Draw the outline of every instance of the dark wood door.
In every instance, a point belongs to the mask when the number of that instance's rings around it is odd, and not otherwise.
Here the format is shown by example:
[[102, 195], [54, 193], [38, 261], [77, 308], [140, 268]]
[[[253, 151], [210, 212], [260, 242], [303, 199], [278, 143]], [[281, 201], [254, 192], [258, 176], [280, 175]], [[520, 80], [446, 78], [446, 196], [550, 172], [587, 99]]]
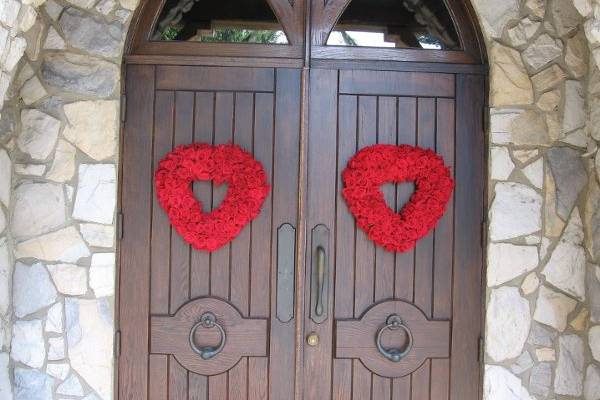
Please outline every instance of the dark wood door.
[[[130, 400], [475, 400], [480, 398], [480, 349], [485, 178], [483, 120], [485, 80], [475, 31], [462, 0], [447, 0], [460, 27], [463, 49], [450, 51], [405, 49], [345, 48], [325, 45], [327, 35], [350, 0], [310, 1], [268, 0], [293, 42], [289, 46], [151, 41], [148, 35], [164, 0], [147, 0], [140, 14], [126, 66], [126, 109], [122, 148], [121, 187], [122, 238], [120, 244], [118, 398]], [[259, 216], [232, 242], [213, 254], [194, 250], [173, 230], [154, 193], [153, 174], [161, 158], [175, 146], [194, 142], [234, 143], [248, 150], [263, 164], [272, 188]], [[351, 156], [364, 147], [375, 143], [408, 144], [434, 149], [451, 168], [457, 187], [438, 227], [407, 253], [389, 253], [374, 245], [357, 226], [342, 197], [341, 174]], [[412, 349], [399, 363], [389, 360], [378, 350], [375, 339], [392, 314], [401, 318], [412, 334]], [[228, 188], [200, 181], [193, 189], [206, 211], [218, 206]], [[194, 346], [216, 346], [222, 337], [213, 325], [193, 330], [205, 315], [213, 315], [228, 339], [218, 355], [205, 360], [194, 351]], [[387, 204], [399, 212], [415, 188], [409, 184], [383, 186]], [[380, 336], [383, 349], [405, 348], [411, 337], [403, 330], [389, 330]], [[312, 22], [312, 32], [305, 32], [303, 17]]]
[[[482, 242], [480, 235], [483, 218], [483, 137], [482, 132], [483, 80], [481, 76], [439, 73], [352, 70], [312, 69], [310, 76], [307, 195], [307, 251], [304, 332], [319, 335], [320, 345], [304, 347], [304, 399], [419, 400], [464, 400], [479, 398], [479, 369], [478, 350], [480, 337]], [[436, 150], [452, 169], [456, 183], [454, 196], [437, 228], [419, 242], [413, 251], [394, 254], [375, 246], [356, 225], [341, 195], [341, 174], [350, 158], [361, 148], [375, 143], [415, 145]], [[392, 362], [378, 352], [375, 341], [378, 332], [391, 314], [398, 314], [413, 333], [414, 345], [408, 356], [399, 362]], [[314, 275], [320, 272], [316, 265], [318, 247], [326, 250], [326, 276], [324, 295], [327, 299], [325, 317], [315, 315]], [[399, 211], [414, 189], [409, 183], [382, 187], [388, 205]], [[405, 348], [408, 338], [402, 330], [387, 332], [382, 336], [385, 348]]]
[[[218, 399], [292, 399], [294, 395], [296, 319], [293, 314], [295, 290], [278, 294], [274, 288], [277, 283], [277, 232], [281, 231], [286, 245], [292, 247], [291, 256], [279, 263], [291, 263], [292, 276], [294, 263], [294, 233], [298, 218], [300, 106], [300, 71], [296, 69], [157, 66], [130, 65], [127, 69], [127, 86], [128, 106], [125, 128], [122, 163], [122, 190], [123, 234], [120, 264], [120, 332], [122, 350], [119, 359], [119, 399], [187, 400]], [[165, 213], [159, 206], [153, 188], [153, 174], [161, 158], [175, 146], [193, 142], [234, 143], [253, 153], [265, 168], [272, 188], [260, 215], [232, 242], [214, 253], [194, 251], [171, 227]], [[191, 328], [205, 312], [212, 312], [227, 333], [227, 342], [222, 352], [212, 359], [204, 360], [192, 351], [188, 336]], [[206, 208], [216, 207], [228, 189], [202, 182], [195, 185], [194, 191]], [[220, 340], [214, 329], [199, 329], [193, 340], [200, 346], [216, 345]], [[287, 301], [291, 305], [278, 313], [277, 305]]]

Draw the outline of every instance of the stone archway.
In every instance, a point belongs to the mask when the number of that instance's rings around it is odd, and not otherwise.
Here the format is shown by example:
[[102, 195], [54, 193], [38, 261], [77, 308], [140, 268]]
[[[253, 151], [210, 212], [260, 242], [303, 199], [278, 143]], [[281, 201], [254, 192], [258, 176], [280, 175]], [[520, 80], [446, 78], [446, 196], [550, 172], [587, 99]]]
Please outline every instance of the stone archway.
[[[6, 0], [0, 7], [0, 43], [8, 42], [1, 54], [0, 95], [5, 98], [0, 126], [0, 398], [51, 398], [52, 393], [95, 399], [112, 397], [112, 369], [113, 329], [116, 174], [118, 141], [121, 52], [136, 0]], [[600, 266], [600, 197], [597, 145], [600, 135], [597, 106], [600, 102], [600, 72], [594, 59], [600, 60], [600, 4], [595, 0], [477, 0], [473, 2], [486, 35], [491, 69], [490, 90], [490, 192], [485, 397], [489, 399], [565, 396], [588, 399], [600, 399]]]

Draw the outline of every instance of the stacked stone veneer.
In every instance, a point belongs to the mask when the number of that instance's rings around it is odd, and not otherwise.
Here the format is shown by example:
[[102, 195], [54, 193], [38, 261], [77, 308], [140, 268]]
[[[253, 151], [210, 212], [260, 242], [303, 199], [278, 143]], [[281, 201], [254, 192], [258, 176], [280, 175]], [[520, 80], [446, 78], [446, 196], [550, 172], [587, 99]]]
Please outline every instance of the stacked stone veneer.
[[482, 21], [490, 57], [491, 76], [490, 81], [489, 228], [487, 286], [485, 397], [489, 399], [600, 399], [600, 268], [597, 264], [600, 260], [600, 192], [598, 180], [597, 142], [600, 138], [600, 48], [600, 0], [476, 0], [474, 5]]
[[[118, 112], [121, 53], [129, 20], [137, 0], [0, 0], [0, 99], [3, 103], [0, 122], [0, 399], [108, 399], [112, 397], [115, 218]], [[600, 400], [600, 266], [600, 186], [598, 180], [600, 157], [596, 156], [600, 129], [600, 0], [473, 0], [486, 36], [491, 68], [490, 189], [486, 347], [485, 398], [491, 400], [550, 399]]]

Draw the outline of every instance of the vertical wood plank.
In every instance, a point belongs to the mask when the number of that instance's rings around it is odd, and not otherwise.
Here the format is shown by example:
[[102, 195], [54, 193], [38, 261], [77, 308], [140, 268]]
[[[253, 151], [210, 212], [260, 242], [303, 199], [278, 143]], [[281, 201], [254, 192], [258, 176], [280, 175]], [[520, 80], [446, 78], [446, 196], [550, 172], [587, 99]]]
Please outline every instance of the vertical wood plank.
[[[171, 232], [171, 275], [170, 312], [173, 313], [189, 299], [190, 287], [190, 246], [174, 228]], [[173, 147], [189, 144], [193, 141], [194, 123], [194, 94], [191, 92], [175, 92], [175, 115], [173, 133]]]
[[[251, 224], [247, 224], [235, 240], [231, 244], [231, 286], [230, 301], [245, 317], [249, 317], [250, 277], [250, 258]], [[234, 143], [251, 153], [253, 149], [254, 105], [254, 95], [250, 93], [237, 93], [234, 99], [235, 103], [234, 128]], [[248, 358], [243, 358], [229, 372], [229, 399], [247, 400], [248, 373]]]
[[[247, 224], [244, 228], [231, 244], [231, 292], [230, 299], [232, 303], [246, 318], [249, 314], [250, 267], [250, 243], [251, 225]], [[234, 143], [252, 153], [253, 143], [253, 123], [254, 103], [253, 94], [249, 93], [237, 93], [235, 99]]]
[[264, 357], [265, 358], [249, 358], [248, 362], [250, 366], [248, 366], [252, 379], [249, 379], [248, 386], [248, 400], [264, 400], [268, 399], [268, 383], [269, 379], [268, 374], [268, 358]]
[[209, 382], [208, 393], [209, 391], [208, 400], [227, 400], [228, 390], [228, 373], [223, 373], [218, 375], [212, 376], [209, 377]]
[[[418, 241], [415, 250], [415, 255], [414, 302], [429, 318], [432, 316], [433, 282], [433, 264], [434, 236], [433, 232], [429, 232], [429, 234]], [[435, 99], [429, 98], [418, 98], [418, 146], [424, 148], [429, 148], [435, 150], [435, 121], [436, 117], [435, 108], [436, 104]]]
[[[356, 246], [355, 281], [355, 305], [354, 314], [355, 318], [359, 318], [366, 309], [372, 304], [374, 299], [375, 267], [375, 246], [362, 229], [357, 229]], [[376, 143], [377, 138], [376, 134], [377, 124], [377, 98], [372, 96], [360, 96], [358, 99], [358, 150]]]
[[[335, 308], [335, 317], [339, 319], [346, 319], [354, 317], [354, 276], [355, 254], [354, 248], [356, 231], [354, 218], [350, 212], [342, 195], [343, 185], [342, 179], [338, 179], [337, 192], [336, 243]], [[346, 167], [349, 160], [356, 152], [357, 140], [357, 96], [339, 96], [339, 114], [338, 155], [337, 176], [341, 178], [341, 174]]]
[[[374, 301], [376, 272], [375, 267], [375, 246], [362, 229], [357, 228], [356, 240], [355, 285], [355, 298], [354, 317], [359, 318]], [[371, 96], [359, 96], [358, 101], [358, 115], [357, 144], [359, 150], [377, 142], [377, 97]], [[359, 361], [355, 360], [353, 374], [353, 395], [357, 398], [370, 399], [372, 380], [372, 373]]]
[[248, 365], [247, 358], [245, 357], [240, 360], [238, 364], [232, 368], [229, 372], [228, 393], [228, 400], [246, 400], [248, 397], [247, 389], [248, 391]]
[[[215, 98], [214, 93], [209, 92], [196, 93], [195, 105], [194, 142], [207, 143], [212, 145], [214, 138], [214, 104]], [[210, 291], [210, 253], [203, 251], [192, 251], [191, 262], [190, 290], [192, 298], [209, 295]], [[212, 207], [212, 184], [206, 180], [202, 182], [194, 182], [193, 187], [195, 196], [201, 202], [203, 211], [208, 212]]]
[[[402, 300], [412, 302], [414, 295], [414, 262], [415, 254], [414, 249], [403, 253], [397, 253], [395, 263], [396, 267], [395, 278], [395, 297]], [[398, 125], [397, 144], [401, 144], [416, 145], [417, 116], [417, 103], [415, 98], [398, 98], [398, 114], [397, 121]], [[414, 184], [411, 183], [397, 184], [396, 203], [396, 211], [400, 212], [402, 208], [409, 200], [414, 190]]]
[[[158, 203], [154, 184], [152, 184], [154, 206], [152, 212], [151, 267], [151, 287], [150, 291], [151, 301], [151, 314], [168, 314], [170, 302], [170, 258], [171, 250], [170, 245], [171, 225], [167, 215]], [[172, 148], [174, 104], [174, 92], [157, 91], [155, 102], [153, 164], [152, 171], [156, 171], [160, 161]]]
[[352, 360], [353, 364], [352, 394], [352, 398], [357, 399], [363, 399], [367, 400], [371, 399], [372, 391], [371, 393], [372, 385], [372, 373], [364, 366], [360, 360]]
[[431, 360], [426, 360], [420, 368], [413, 372], [412, 377], [412, 391], [411, 400], [430, 400], [430, 377]]
[[393, 390], [392, 397], [393, 400], [410, 400], [411, 390], [411, 377], [409, 374], [408, 376], [397, 378], [393, 380], [392, 389]]
[[[298, 220], [299, 139], [300, 125], [300, 70], [283, 69], [276, 69], [275, 117], [274, 138], [272, 196], [273, 217], [271, 231], [271, 241], [278, 227], [285, 223], [297, 226]], [[296, 347], [302, 344], [296, 342], [296, 324], [298, 320], [298, 316], [286, 323], [280, 322], [276, 317], [276, 288], [277, 274], [276, 261], [277, 257], [276, 246], [271, 246], [271, 254], [270, 299], [271, 330], [270, 334], [269, 399], [293, 399], [295, 389], [295, 375]]]
[[387, 400], [391, 399], [392, 387], [392, 380], [388, 378], [383, 377], [373, 374], [372, 379], [372, 400]]
[[[395, 267], [395, 258], [394, 253], [387, 251], [378, 245], [376, 248], [375, 285], [375, 291], [374, 298], [375, 302], [381, 301], [385, 299], [390, 299], [394, 297]], [[397, 138], [397, 106], [396, 98], [392, 97], [378, 97], [377, 133], [377, 144], [396, 144]], [[390, 184], [381, 188], [386, 202], [390, 206], [395, 207], [396, 195], [396, 190], [394, 185]]]
[[483, 155], [484, 143], [482, 116], [484, 85], [484, 77], [471, 75], [457, 75], [456, 120], [456, 149], [455, 170], [456, 178], [455, 195], [454, 236], [461, 239], [455, 241], [454, 252], [454, 266], [453, 287], [461, 289], [453, 291], [453, 319], [451, 361], [452, 378], [450, 400], [477, 399], [480, 393], [480, 383], [478, 378], [480, 374], [480, 365], [478, 359], [478, 345], [481, 332], [481, 317], [482, 299], [481, 294], [483, 261], [481, 243], [481, 226], [483, 217], [485, 170]]
[[[341, 175], [351, 157], [355, 154], [357, 145], [357, 96], [339, 96], [337, 163], [337, 190], [335, 260], [335, 307], [334, 311], [336, 319], [346, 319], [354, 317], [354, 276], [355, 254], [354, 248], [356, 231], [354, 218], [350, 212], [342, 195], [343, 185]], [[352, 360], [344, 359], [334, 359], [333, 364], [333, 385], [332, 396], [334, 400], [341, 400], [350, 399], [352, 395]]]
[[450, 359], [431, 359], [431, 400], [448, 400], [449, 396], [450, 366]]
[[[230, 244], [227, 244], [211, 254], [211, 295], [227, 300], [229, 299], [230, 279]], [[217, 92], [215, 102], [215, 144], [225, 144], [231, 142], [233, 137], [233, 126], [234, 110], [233, 93], [223, 92]], [[225, 196], [227, 191], [227, 185], [222, 185], [213, 187], [213, 208], [218, 207]]]
[[346, 400], [352, 398], [352, 360], [348, 359], [334, 359], [333, 364], [332, 400]]
[[168, 357], [167, 355], [153, 355], [155, 354], [149, 356], [149, 386], [148, 390], [149, 400], [168, 400]]
[[[270, 293], [271, 246], [271, 225], [273, 209], [273, 187], [264, 202], [261, 212], [253, 222], [251, 226], [252, 234], [250, 288], [250, 314], [255, 317], [269, 317]], [[273, 183], [273, 122], [274, 100], [273, 94], [267, 93], [256, 93], [255, 98], [254, 127], [254, 140], [253, 144], [254, 156], [262, 165], [267, 175], [269, 182]]]
[[[250, 316], [266, 318], [270, 315], [269, 309], [270, 303], [271, 240], [272, 205], [273, 195], [271, 190], [263, 205], [262, 211], [251, 224], [251, 258], [250, 263], [251, 267], [250, 282]], [[268, 178], [269, 182], [273, 182], [273, 128], [274, 96], [270, 93], [257, 93], [255, 97], [253, 146], [255, 158], [262, 163]], [[248, 358], [248, 399], [266, 399], [268, 395], [268, 358]]]
[[140, 151], [140, 149], [152, 149], [153, 114], [155, 66], [128, 66], [127, 73], [127, 93], [132, 104], [139, 104], [134, 113], [129, 109], [124, 131], [122, 170], [128, 172], [123, 174], [122, 187], [123, 236], [120, 255], [120, 269], [128, 272], [120, 275], [119, 314], [123, 350], [119, 359], [119, 395], [121, 399], [148, 398], [148, 331], [150, 276], [150, 254], [149, 249], [151, 242], [150, 222], [152, 215], [152, 189], [148, 182], [152, 181], [152, 151]]
[[[453, 264], [454, 232], [454, 201], [452, 197], [446, 208], [446, 212], [436, 227], [435, 234], [433, 299], [433, 319], [450, 319], [452, 315], [452, 286]], [[451, 169], [451, 173], [454, 174], [454, 142], [455, 134], [454, 130], [455, 124], [454, 99], [437, 99], [437, 117], [436, 150], [444, 159], [445, 164]], [[431, 400], [447, 400], [449, 395], [450, 359], [436, 360], [431, 360]]]
[[[325, 225], [330, 232], [327, 259], [327, 270], [325, 275], [330, 293], [324, 305], [327, 310], [328, 319], [319, 324], [311, 320], [309, 309], [305, 313], [305, 332], [314, 332], [320, 336], [320, 346], [313, 347], [305, 346], [304, 391], [306, 400], [331, 400], [333, 321], [333, 299], [335, 255], [335, 221], [336, 183], [337, 121], [338, 102], [337, 95], [337, 86], [338, 82], [337, 71], [313, 69], [310, 74], [310, 122], [308, 138], [308, 151], [307, 180], [308, 184], [307, 201], [308, 206], [307, 227], [307, 243], [311, 241], [310, 233], [318, 225]], [[305, 304], [310, 304], [311, 278], [310, 273], [313, 254], [308, 254], [306, 264]]]
[[[211, 295], [225, 300], [229, 300], [230, 294], [230, 266], [231, 243], [230, 242], [211, 254], [211, 263], [210, 267], [211, 283]], [[231, 142], [233, 138], [234, 104], [234, 94], [230, 92], [217, 92], [215, 96], [214, 118], [215, 124], [215, 144], [226, 144]], [[228, 372], [222, 374], [209, 377], [209, 399], [226, 399], [228, 391]], [[217, 186], [213, 185], [213, 209], [219, 206], [227, 193], [227, 184]]]
[[168, 400], [188, 400], [188, 381], [187, 377], [188, 373], [186, 369], [178, 363], [174, 356], [169, 356], [169, 369], [168, 367], [169, 382], [168, 389], [169, 395]]
[[208, 381], [207, 377], [190, 372], [189, 375], [189, 400], [206, 400], [208, 395], [208, 390], [207, 385]]
[[[446, 212], [437, 225], [435, 232], [434, 286], [433, 291], [434, 295], [433, 304], [433, 317], [439, 319], [451, 319], [452, 297], [452, 281], [454, 236], [454, 200], [452, 196], [446, 207]], [[454, 129], [455, 123], [454, 99], [438, 99], [437, 116], [436, 152], [443, 157], [445, 163], [454, 175]]]

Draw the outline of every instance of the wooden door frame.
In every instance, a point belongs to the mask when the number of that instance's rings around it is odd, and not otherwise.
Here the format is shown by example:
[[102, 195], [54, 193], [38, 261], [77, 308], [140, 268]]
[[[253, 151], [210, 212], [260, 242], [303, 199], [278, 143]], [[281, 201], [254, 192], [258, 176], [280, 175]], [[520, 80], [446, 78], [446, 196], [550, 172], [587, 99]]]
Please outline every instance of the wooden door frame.
[[[122, 98], [126, 97], [126, 66], [131, 65], [189, 65], [302, 68], [301, 92], [300, 151], [299, 202], [296, 251], [297, 259], [296, 290], [298, 294], [295, 313], [303, 320], [304, 314], [306, 230], [306, 198], [308, 114], [307, 100], [309, 93], [308, 77], [310, 68], [337, 69], [359, 69], [397, 71], [438, 72], [462, 75], [468, 81], [470, 75], [483, 75], [486, 88], [483, 99], [485, 107], [483, 112], [487, 112], [487, 78], [488, 72], [487, 57], [478, 18], [468, 0], [444, 0], [459, 31], [464, 50], [458, 51], [445, 51], [409, 49], [382, 49], [323, 46], [311, 31], [303, 29], [320, 17], [321, 33], [324, 29], [323, 15], [328, 19], [328, 25], [330, 31], [350, 0], [329, 0], [328, 5], [331, 9], [322, 9], [323, 0], [296, 0], [290, 10], [273, 7], [276, 2], [289, 0], [267, 0], [282, 23], [299, 31], [285, 31], [296, 41], [303, 36], [302, 44], [289, 46], [215, 43], [217, 44], [197, 43], [152, 42], [147, 40], [165, 0], [142, 0], [135, 11], [125, 43], [121, 90]], [[117, 269], [117, 285], [115, 298], [116, 350], [114, 390], [117, 399], [119, 390], [119, 357], [121, 341], [119, 327], [121, 316], [120, 288], [121, 274], [120, 265]], [[298, 324], [297, 330], [296, 382], [303, 383], [303, 351], [304, 337], [303, 324]], [[487, 153], [482, 155], [484, 169], [480, 171], [484, 214], [487, 210], [487, 187], [486, 183]], [[123, 176], [123, 162], [119, 166], [118, 209], [121, 210], [124, 185]], [[122, 213], [118, 211], [117, 248], [118, 260], [121, 256]], [[480, 310], [483, 317], [485, 301], [485, 291], [481, 289]], [[295, 400], [302, 399], [302, 384], [296, 386]], [[124, 131], [122, 123], [120, 135], [120, 154], [122, 160]], [[482, 252], [482, 280], [485, 274], [485, 248]], [[488, 149], [487, 137], [482, 136], [483, 150]], [[125, 118], [126, 110], [122, 105], [122, 122]], [[485, 288], [481, 280], [480, 289]], [[483, 333], [483, 325], [478, 330]]]

